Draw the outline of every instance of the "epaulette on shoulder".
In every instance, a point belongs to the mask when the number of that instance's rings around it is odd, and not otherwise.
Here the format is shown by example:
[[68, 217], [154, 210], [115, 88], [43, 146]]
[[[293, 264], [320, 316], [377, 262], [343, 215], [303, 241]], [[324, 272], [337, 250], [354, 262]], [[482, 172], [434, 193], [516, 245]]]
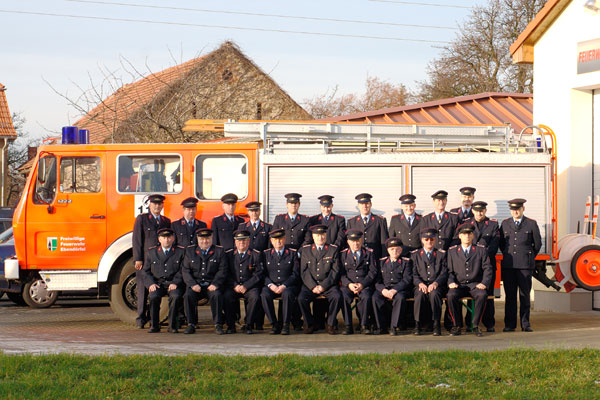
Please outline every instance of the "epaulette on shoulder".
[[219, 248], [223, 248], [223, 246], [219, 245], [215, 245], [215, 247]]
[[252, 249], [252, 251], [258, 254], [260, 254], [260, 251], [256, 250], [257, 249]]
[[297, 252], [297, 249], [292, 248], [288, 248], [288, 250], [295, 252]]
[[312, 244], [307, 244], [302, 246], [303, 248], [312, 247]]
[[229, 249], [224, 252], [227, 253], [233, 252], [233, 249]]
[[385, 260], [389, 257], [381, 257], [380, 260]]
[[413, 250], [409, 253], [413, 254], [411, 253], [416, 253], [420, 251], [422, 249], [416, 249], [414, 250]]
[[458, 213], [457, 212], [449, 211], [449, 213], [454, 215], [458, 215]]
[[410, 261], [410, 258], [406, 257], [403, 257], [401, 258], [407, 261]]
[[452, 246], [448, 249], [454, 249], [458, 247], [458, 245], [453, 245], [455, 246]]
[[369, 252], [373, 252], [373, 249], [366, 247], [365, 249]]
[[378, 218], [383, 220], [386, 218], [381, 215], [376, 215]]
[[155, 249], [158, 248], [158, 245], [157, 245], [150, 247], [149, 250]]
[[338, 246], [334, 244], [330, 244], [331, 247], [338, 248]]
[[437, 250], [441, 253], [446, 253], [446, 250], [441, 249]]
[[184, 249], [187, 247], [183, 246], [177, 245], [177, 248]]
[[348, 252], [349, 250], [349, 248], [345, 248], [347, 249], [343, 249], [342, 252]]
[[485, 246], [481, 244], [477, 243], [477, 245], [476, 243], [477, 247], [485, 248]]
[[494, 218], [490, 218], [490, 221], [498, 222], [498, 220]]
[[198, 245], [194, 244], [192, 245], [188, 245], [186, 248], [190, 249], [188, 248], [194, 248]]

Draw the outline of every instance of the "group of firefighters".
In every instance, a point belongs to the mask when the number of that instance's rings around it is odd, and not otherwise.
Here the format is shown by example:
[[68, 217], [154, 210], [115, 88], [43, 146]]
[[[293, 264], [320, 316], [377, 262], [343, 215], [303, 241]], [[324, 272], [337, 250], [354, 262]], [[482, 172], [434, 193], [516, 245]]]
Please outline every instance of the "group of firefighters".
[[[415, 195], [407, 194], [400, 197], [402, 213], [392, 216], [389, 229], [385, 217], [371, 213], [372, 196], [366, 192], [355, 196], [360, 214], [349, 219], [333, 213], [333, 195], [319, 196], [321, 213], [311, 217], [299, 213], [301, 194], [286, 193], [287, 213], [276, 215], [272, 225], [260, 219], [260, 202], [247, 202], [248, 221], [234, 214], [239, 197], [230, 193], [221, 198], [224, 213], [212, 219], [211, 230], [206, 223], [195, 218], [198, 200], [193, 196], [182, 201], [183, 217], [173, 222], [161, 214], [165, 197], [159, 194], [148, 196], [148, 212], [136, 217], [133, 233], [133, 254], [136, 271], [138, 308], [137, 328], [143, 328], [150, 321], [150, 333], [160, 332], [160, 302], [165, 295], [169, 300], [168, 332], [178, 333], [183, 308], [187, 322], [186, 334], [194, 333], [198, 323], [197, 302], [203, 298], [209, 301], [216, 334], [235, 333], [242, 297], [246, 308], [244, 330], [250, 335], [254, 329], [262, 329], [265, 314], [272, 325], [271, 334], [290, 334], [290, 328], [309, 334], [324, 327], [329, 334], [337, 334], [337, 315], [341, 308], [345, 326], [343, 334], [354, 334], [352, 309], [355, 301], [360, 333], [398, 335], [403, 331], [408, 300], [414, 301], [415, 334], [420, 335], [427, 329], [440, 337], [442, 322], [453, 337], [460, 335], [463, 327], [461, 300], [469, 297], [474, 305], [466, 317], [472, 321], [468, 328], [478, 336], [483, 336], [480, 323], [490, 332], [495, 332], [493, 291], [496, 274], [496, 255], [499, 248], [502, 253], [501, 271], [506, 298], [504, 333], [517, 329], [517, 292], [519, 296], [519, 318], [522, 331], [530, 332], [530, 293], [536, 256], [542, 244], [539, 228], [535, 221], [523, 215], [525, 199], [514, 199], [507, 202], [512, 216], [500, 223], [486, 216], [487, 202], [474, 201], [475, 187], [462, 187], [461, 191], [461, 207], [446, 211], [448, 192], [440, 190], [432, 194], [434, 212], [423, 216], [415, 212]], [[447, 300], [446, 312], [442, 319], [443, 298]], [[274, 299], [279, 299], [279, 313], [275, 312]]]

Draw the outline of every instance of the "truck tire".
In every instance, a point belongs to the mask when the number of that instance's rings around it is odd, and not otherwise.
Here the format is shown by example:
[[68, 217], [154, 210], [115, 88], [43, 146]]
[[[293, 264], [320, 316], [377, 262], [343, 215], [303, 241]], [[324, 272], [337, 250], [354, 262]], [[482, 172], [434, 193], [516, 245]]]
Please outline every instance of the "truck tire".
[[[109, 299], [110, 305], [112, 310], [121, 321], [131, 324], [135, 324], [137, 316], [137, 285], [135, 273], [136, 273], [132, 257], [128, 257], [118, 268], [110, 287]], [[161, 321], [166, 320], [168, 313], [168, 298], [164, 297], [161, 304], [160, 317]]]
[[574, 254], [571, 263], [571, 275], [578, 286], [591, 291], [595, 291], [600, 290], [600, 245], [589, 245], [583, 247]]
[[25, 306], [27, 305], [23, 299], [23, 296], [19, 293], [10, 292], [6, 292], [6, 294], [9, 300], [13, 302], [15, 304], [19, 306]]
[[36, 277], [24, 284], [23, 288], [22, 297], [25, 303], [32, 308], [48, 308], [55, 304], [58, 298], [59, 292], [57, 291], [48, 291], [46, 284], [40, 277]]

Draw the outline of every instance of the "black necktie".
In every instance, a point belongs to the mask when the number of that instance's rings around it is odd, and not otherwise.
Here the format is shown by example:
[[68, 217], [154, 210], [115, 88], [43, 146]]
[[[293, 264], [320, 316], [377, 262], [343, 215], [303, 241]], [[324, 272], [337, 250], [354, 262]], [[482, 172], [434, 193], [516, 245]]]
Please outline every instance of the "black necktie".
[[169, 253], [169, 249], [165, 249], [164, 251], [165, 257], [167, 257]]
[[438, 216], [438, 223], [441, 223], [442, 219], [442, 215], [440, 213]]
[[425, 253], [427, 254], [427, 257], [430, 262], [432, 259], [432, 253], [430, 252]]
[[207, 255], [207, 250], [202, 250], [202, 255], [205, 256]]
[[368, 223], [368, 217], [364, 217], [364, 224], [367, 225]]
[[464, 253], [467, 258], [469, 254], [469, 252], [468, 248], [464, 250]]
[[325, 219], [325, 223], [327, 223], [329, 218], [329, 216], [325, 216], [324, 221]]

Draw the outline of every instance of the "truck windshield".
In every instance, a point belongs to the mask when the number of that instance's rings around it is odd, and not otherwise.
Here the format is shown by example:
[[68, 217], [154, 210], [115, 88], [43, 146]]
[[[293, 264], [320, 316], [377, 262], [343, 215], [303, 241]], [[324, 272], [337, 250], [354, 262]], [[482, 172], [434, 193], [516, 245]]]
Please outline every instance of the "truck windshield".
[[54, 199], [56, 192], [57, 174], [56, 161], [56, 157], [52, 155], [47, 155], [39, 160], [38, 169], [34, 193], [33, 194], [33, 202], [36, 204], [50, 204]]

